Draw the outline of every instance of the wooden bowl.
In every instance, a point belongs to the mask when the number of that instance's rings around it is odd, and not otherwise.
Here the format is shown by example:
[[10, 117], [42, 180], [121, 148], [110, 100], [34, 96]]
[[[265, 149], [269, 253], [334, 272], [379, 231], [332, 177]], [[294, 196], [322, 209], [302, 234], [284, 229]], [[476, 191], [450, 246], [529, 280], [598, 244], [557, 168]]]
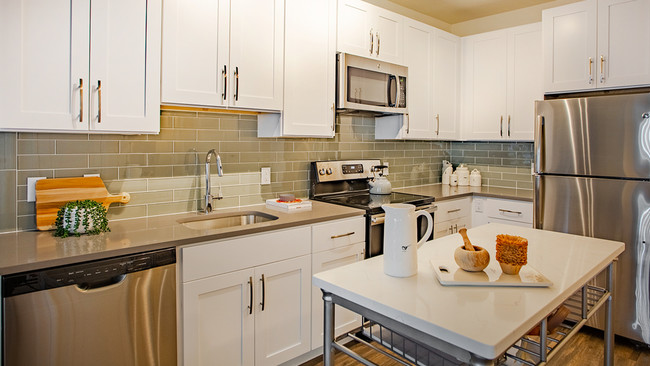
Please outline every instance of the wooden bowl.
[[459, 267], [466, 271], [472, 272], [476, 272], [481, 271], [487, 267], [490, 261], [490, 256], [487, 250], [481, 247], [477, 246], [473, 246], [475, 251], [466, 250], [464, 246], [461, 246], [456, 249], [454, 253], [454, 258], [456, 262]]

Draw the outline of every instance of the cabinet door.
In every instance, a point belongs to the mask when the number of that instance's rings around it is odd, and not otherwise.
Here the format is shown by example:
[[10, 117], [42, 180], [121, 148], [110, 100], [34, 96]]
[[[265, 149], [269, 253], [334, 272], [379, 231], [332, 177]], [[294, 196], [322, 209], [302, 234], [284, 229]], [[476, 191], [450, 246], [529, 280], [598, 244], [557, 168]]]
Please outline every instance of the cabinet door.
[[460, 38], [452, 34], [435, 29], [434, 36], [433, 65], [431, 65], [433, 69], [432, 97], [431, 102], [433, 106], [433, 115], [435, 122], [434, 131], [435, 133], [434, 138], [443, 139], [455, 139], [459, 137], [459, 108], [460, 86]]
[[230, 3], [230, 67], [229, 74], [231, 78], [228, 87], [231, 92], [231, 106], [241, 108], [276, 110], [282, 109], [284, 16], [284, 0], [265, 1], [247, 0], [235, 0]]
[[535, 101], [543, 99], [542, 72], [543, 74], [542, 55], [541, 22], [533, 24], [514, 28], [509, 31], [508, 38], [508, 75], [507, 79], [508, 85], [508, 111], [506, 121], [504, 125], [504, 138], [521, 141], [525, 140], [534, 141]]
[[403, 16], [375, 6], [375, 14], [372, 19], [372, 26], [374, 33], [374, 39], [375, 57], [380, 60], [398, 64], [403, 64], [403, 59], [402, 45], [404, 40], [403, 31], [403, 25], [404, 21]]
[[91, 28], [90, 81], [90, 114], [91, 130], [159, 133], [160, 125], [160, 37], [161, 1], [101, 0], [93, 0], [91, 16], [92, 22]]
[[596, 1], [583, 1], [542, 11], [543, 35], [544, 71], [544, 93], [588, 89], [595, 88], [597, 84], [596, 55]]
[[409, 114], [403, 137], [409, 139], [430, 139], [434, 137], [434, 121], [432, 117], [432, 103], [433, 45], [434, 29], [427, 25], [408, 19], [405, 22], [404, 47], [404, 60], [408, 68], [407, 89], [407, 97]]
[[90, 82], [88, 78], [89, 48], [90, 5], [88, 1], [62, 1], [40, 0], [30, 1], [9, 0], [0, 2], [0, 83], [0, 114], [0, 130], [69, 130], [88, 131], [88, 110], [87, 105], [90, 87]]
[[358, 0], [339, 0], [338, 5], [337, 46], [338, 51], [365, 57], [371, 57], [375, 54], [374, 39], [374, 29], [371, 29], [371, 15], [373, 6], [365, 2]]
[[336, 64], [336, 2], [327, 0], [285, 0], [285, 59], [283, 123], [283, 135], [290, 136], [334, 137]]
[[256, 293], [251, 291], [251, 281], [255, 281], [253, 269], [248, 269], [210, 277], [182, 284], [182, 350], [184, 365], [188, 366], [195, 365], [199, 366], [220, 364], [227, 365], [255, 365], [254, 352], [255, 312], [251, 312], [249, 306], [257, 298], [250, 298]]
[[255, 366], [277, 365], [310, 351], [311, 277], [311, 260], [309, 255], [257, 267], [254, 272], [258, 287], [256, 304], [255, 339]]
[[162, 84], [161, 98], [163, 103], [189, 104], [211, 106], [227, 106], [230, 96], [225, 89], [228, 79], [229, 14], [230, 0], [165, 0], [163, 6], [162, 67]]
[[505, 130], [507, 83], [505, 82], [507, 75], [506, 53], [507, 49], [507, 31], [496, 31], [468, 37], [463, 39], [464, 63], [465, 73], [464, 80], [466, 103], [464, 108], [463, 127], [463, 139], [471, 139], [491, 140], [503, 138]]
[[[334, 249], [323, 252], [313, 254], [312, 259], [312, 273], [314, 274], [359, 261], [364, 260], [364, 253], [365, 243], [361, 242], [348, 246]], [[319, 287], [312, 286], [312, 298], [311, 349], [322, 347], [323, 343], [323, 335], [324, 313], [322, 296], [322, 292]], [[357, 327], [361, 326], [361, 316], [346, 309], [335, 305], [335, 336], [341, 335]]]
[[650, 84], [650, 31], [650, 22], [648, 18], [650, 14], [650, 0], [598, 0], [598, 56], [597, 63], [598, 87], [605, 87], [632, 86]]

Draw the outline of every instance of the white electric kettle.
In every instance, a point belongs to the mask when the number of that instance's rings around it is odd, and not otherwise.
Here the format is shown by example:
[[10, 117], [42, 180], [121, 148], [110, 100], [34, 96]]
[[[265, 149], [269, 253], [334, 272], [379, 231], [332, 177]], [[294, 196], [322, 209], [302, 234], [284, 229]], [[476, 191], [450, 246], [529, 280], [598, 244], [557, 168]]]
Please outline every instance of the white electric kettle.
[[[391, 276], [398, 277], [408, 277], [417, 274], [417, 250], [429, 237], [433, 228], [433, 221], [431, 216], [427, 211], [423, 210], [415, 211], [415, 206], [410, 204], [386, 204], [381, 206], [385, 212], [384, 235], [384, 273]], [[423, 237], [418, 242], [417, 235], [417, 218], [420, 216], [425, 216], [427, 220], [427, 228]]]

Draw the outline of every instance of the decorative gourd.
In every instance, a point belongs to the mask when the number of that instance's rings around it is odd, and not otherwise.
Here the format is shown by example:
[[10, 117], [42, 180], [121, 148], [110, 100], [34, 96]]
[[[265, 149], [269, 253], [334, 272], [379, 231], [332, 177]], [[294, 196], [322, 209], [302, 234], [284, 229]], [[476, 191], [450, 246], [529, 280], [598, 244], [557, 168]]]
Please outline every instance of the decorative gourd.
[[106, 215], [107, 211], [103, 205], [93, 200], [84, 200], [80, 201], [72, 201], [67, 203], [62, 207], [58, 211], [55, 223], [55, 229], [54, 236], [61, 237], [67, 237], [71, 235], [78, 236], [85, 234], [95, 235], [104, 232], [110, 231]]

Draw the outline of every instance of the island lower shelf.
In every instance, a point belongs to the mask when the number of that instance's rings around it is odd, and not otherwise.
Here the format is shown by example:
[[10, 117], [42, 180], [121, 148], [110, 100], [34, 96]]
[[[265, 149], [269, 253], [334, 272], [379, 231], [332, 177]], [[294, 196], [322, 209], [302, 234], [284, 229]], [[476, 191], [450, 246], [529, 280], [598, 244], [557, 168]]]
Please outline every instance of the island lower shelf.
[[[604, 288], [591, 285], [585, 285], [566, 300], [564, 304], [570, 311], [569, 315], [552, 333], [542, 332], [540, 336], [525, 335], [499, 358], [498, 364], [505, 365], [517, 364], [532, 366], [538, 366], [545, 365], [566, 344], [609, 298], [610, 292]], [[347, 337], [365, 345], [404, 365], [462, 365], [465, 364], [445, 351], [454, 351], [430, 347], [414, 339], [408, 329], [398, 329], [386, 327], [378, 321], [367, 318], [363, 327], [348, 334]], [[334, 348], [346, 347], [338, 343]], [[540, 327], [546, 327], [540, 323]]]

